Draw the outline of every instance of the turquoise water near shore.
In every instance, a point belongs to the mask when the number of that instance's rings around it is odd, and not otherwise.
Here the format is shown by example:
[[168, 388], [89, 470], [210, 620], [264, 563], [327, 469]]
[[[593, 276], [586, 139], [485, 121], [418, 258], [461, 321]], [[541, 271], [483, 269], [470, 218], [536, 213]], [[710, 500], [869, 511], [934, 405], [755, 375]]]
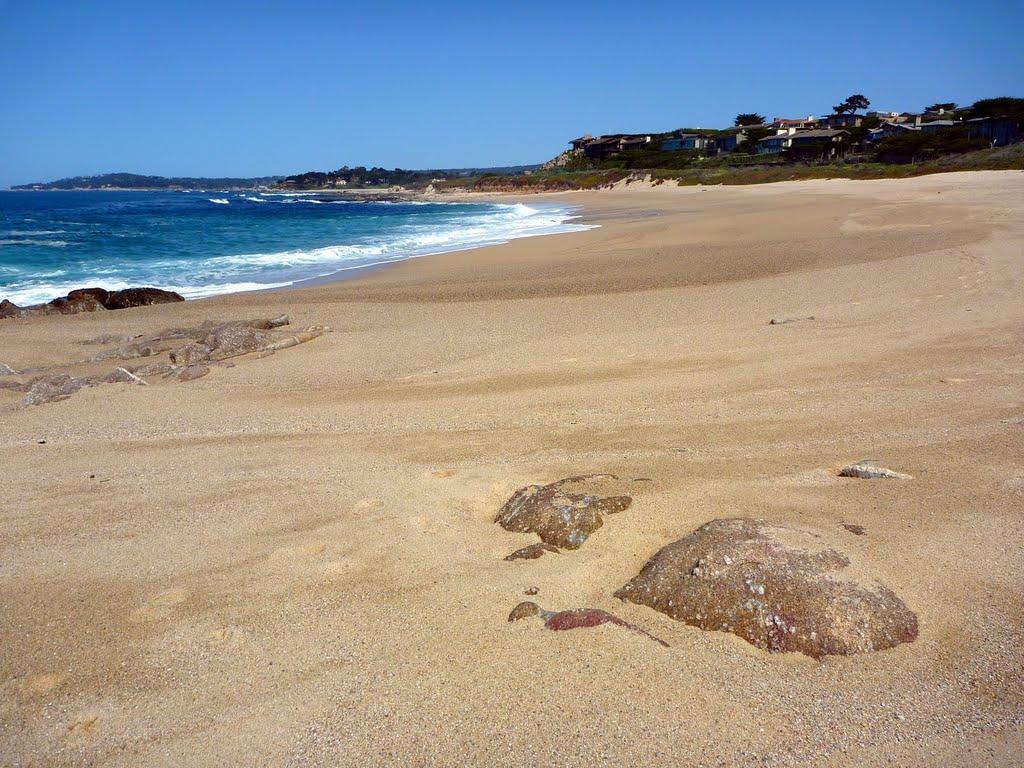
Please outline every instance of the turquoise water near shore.
[[71, 191], [67, 192], [0, 192], [0, 296], [21, 304], [44, 302], [79, 287], [98, 286], [112, 290], [132, 286], [150, 285], [179, 292], [188, 298], [289, 285], [293, 282], [430, 254], [501, 243], [516, 238], [586, 229], [572, 206], [545, 204], [353, 201], [316, 193]]

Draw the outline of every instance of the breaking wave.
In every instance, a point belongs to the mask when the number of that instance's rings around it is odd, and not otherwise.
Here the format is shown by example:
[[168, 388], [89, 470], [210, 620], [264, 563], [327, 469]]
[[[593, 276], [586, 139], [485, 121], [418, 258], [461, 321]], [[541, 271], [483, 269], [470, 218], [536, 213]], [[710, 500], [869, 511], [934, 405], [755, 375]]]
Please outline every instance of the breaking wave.
[[[81, 287], [98, 286], [113, 290], [146, 284], [176, 291], [189, 298], [285, 286], [302, 281], [428, 255], [499, 244], [520, 238], [584, 230], [573, 207], [545, 203], [515, 204], [414, 201], [381, 201], [333, 200], [307, 192], [235, 192], [213, 199], [197, 193], [119, 193], [107, 197], [83, 192], [58, 208], [44, 207], [60, 197], [31, 196], [23, 214], [9, 216], [0, 230], [0, 296], [21, 304], [40, 303]], [[50, 239], [65, 228], [74, 233], [68, 240]]]

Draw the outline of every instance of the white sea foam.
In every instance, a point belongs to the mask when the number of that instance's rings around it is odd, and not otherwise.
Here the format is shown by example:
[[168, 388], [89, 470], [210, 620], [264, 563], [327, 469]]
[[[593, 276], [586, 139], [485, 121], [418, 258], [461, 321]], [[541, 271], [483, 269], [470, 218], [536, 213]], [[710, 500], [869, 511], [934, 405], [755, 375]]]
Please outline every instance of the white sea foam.
[[167, 286], [167, 290], [175, 291], [188, 299], [200, 298], [208, 296], [248, 291], [262, 290], [287, 286], [292, 283], [289, 281], [274, 283], [249, 282], [240, 282], [213, 284], [198, 286]]
[[209, 202], [217, 204], [226, 205], [230, 204], [229, 200], [222, 198], [209, 198]]
[[[205, 269], [214, 274], [242, 274], [255, 268], [284, 270], [300, 268], [304, 273], [299, 279], [328, 275], [336, 271], [371, 266], [437, 253], [505, 243], [512, 239], [564, 232], [583, 231], [592, 226], [569, 223], [576, 217], [569, 208], [537, 208], [520, 204], [503, 206], [500, 210], [460, 218], [446, 229], [437, 229], [437, 223], [401, 225], [379, 242], [343, 244], [307, 249], [299, 249], [267, 253], [252, 253], [215, 257], [204, 262]], [[323, 267], [315, 272], [309, 272], [314, 267]]]
[[[189, 298], [286, 286], [302, 280], [439, 253], [503, 243], [513, 239], [548, 234], [579, 231], [592, 227], [576, 223], [575, 209], [566, 206], [510, 204], [482, 206], [467, 206], [467, 210], [396, 217], [390, 228], [355, 236], [349, 241], [318, 247], [265, 252], [217, 255], [200, 259], [171, 256], [127, 267], [111, 262], [72, 269], [67, 275], [60, 272], [12, 275], [0, 293], [20, 305], [47, 301], [89, 284], [113, 290], [140, 285], [154, 285], [176, 291]], [[260, 193], [274, 203], [323, 202], [302, 199], [305, 193]], [[215, 204], [228, 204], [227, 198], [212, 198]], [[379, 200], [365, 205], [391, 205]], [[26, 240], [16, 240], [17, 245], [26, 245]], [[238, 195], [252, 201], [252, 196]], [[197, 285], [192, 278], [204, 281]], [[448, 203], [460, 207], [465, 203]]]
[[26, 237], [62, 234], [67, 231], [63, 229], [56, 229], [54, 230], [11, 230], [0, 232], [0, 236], [9, 237]]
[[29, 285], [15, 283], [4, 289], [4, 297], [17, 304], [23, 306], [47, 302], [59, 297], [67, 295], [70, 291], [87, 286], [101, 287], [112, 291], [132, 287], [128, 282], [116, 280], [97, 280], [90, 277], [85, 277], [69, 282], [61, 281], [57, 282], [33, 283]]
[[66, 247], [68, 243], [62, 240], [42, 239], [0, 239], [0, 246], [14, 245], [23, 246], [39, 246], [59, 248]]

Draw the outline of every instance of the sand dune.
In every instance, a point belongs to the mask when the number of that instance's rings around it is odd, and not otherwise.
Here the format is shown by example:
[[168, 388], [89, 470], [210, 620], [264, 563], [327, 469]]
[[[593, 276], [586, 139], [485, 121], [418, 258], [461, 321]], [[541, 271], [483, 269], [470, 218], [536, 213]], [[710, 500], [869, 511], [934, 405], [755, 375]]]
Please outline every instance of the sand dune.
[[[78, 376], [99, 372], [86, 338], [289, 313], [297, 327], [331, 326], [332, 332], [267, 357], [240, 357], [195, 381], [95, 385], [58, 402], [25, 408], [17, 392], [0, 389], [0, 609], [0, 765], [154, 765], [996, 765], [1024, 765], [1024, 577], [1024, 173], [1001, 171], [876, 182], [824, 181], [747, 187], [640, 188], [557, 196], [578, 202], [600, 228], [405, 262], [346, 282], [96, 314], [0, 321], [0, 362], [20, 369], [54, 366]], [[810, 531], [896, 593], [918, 617], [919, 637], [888, 650], [815, 660], [799, 653], [770, 653], [726, 632], [705, 631], [614, 595], [655, 553], [713, 518], [751, 517]], [[509, 563], [504, 556], [538, 539], [494, 524], [495, 514], [517, 489], [589, 473], [631, 478], [631, 501], [574, 550]], [[561, 632], [506, 617], [532, 586], [544, 610], [601, 609], [665, 642], [668, 648], [613, 623]], [[913, 477], [905, 481], [841, 479], [839, 468], [866, 458]]]

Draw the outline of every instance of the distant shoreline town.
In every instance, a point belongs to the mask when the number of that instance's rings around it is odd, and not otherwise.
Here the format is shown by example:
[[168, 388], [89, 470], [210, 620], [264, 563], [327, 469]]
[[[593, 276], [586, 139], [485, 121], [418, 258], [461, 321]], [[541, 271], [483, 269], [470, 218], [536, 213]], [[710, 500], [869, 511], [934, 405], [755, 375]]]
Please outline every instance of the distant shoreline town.
[[738, 114], [731, 127], [712, 129], [679, 129], [667, 132], [587, 134], [571, 140], [567, 149], [544, 164], [509, 167], [413, 170], [345, 166], [333, 171], [311, 171], [295, 175], [246, 178], [159, 177], [124, 173], [84, 176], [13, 186], [14, 191], [82, 190], [249, 190], [419, 193], [481, 191], [525, 192], [596, 188], [643, 177], [658, 183], [673, 181], [678, 184], [744, 184], [817, 177], [890, 178], [956, 170], [1024, 169], [1024, 99], [1009, 97], [983, 99], [965, 107], [952, 102], [931, 104], [918, 112], [870, 110], [871, 102], [863, 94], [852, 94], [823, 116], [767, 119], [756, 112]]

